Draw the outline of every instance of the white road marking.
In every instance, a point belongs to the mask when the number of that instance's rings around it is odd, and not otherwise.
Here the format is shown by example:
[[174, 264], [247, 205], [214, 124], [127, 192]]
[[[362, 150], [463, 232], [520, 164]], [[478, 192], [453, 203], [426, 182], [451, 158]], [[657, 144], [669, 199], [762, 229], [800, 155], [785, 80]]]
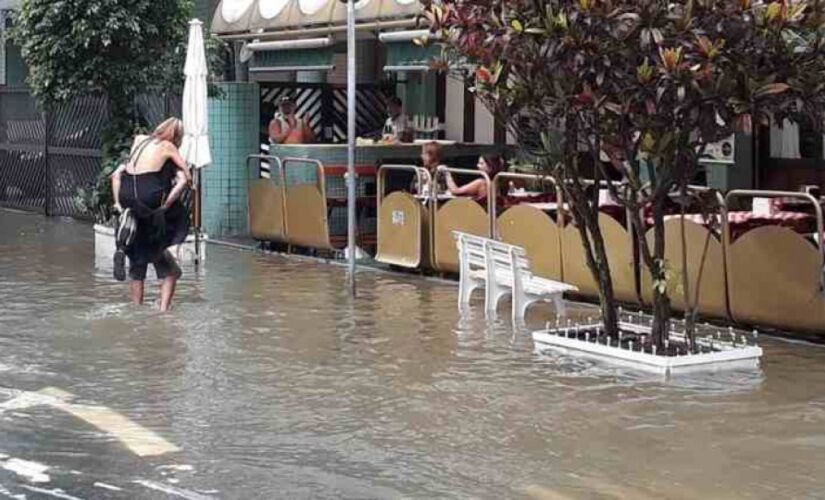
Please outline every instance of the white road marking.
[[45, 473], [49, 468], [49, 466], [36, 462], [15, 458], [10, 458], [0, 463], [0, 467], [6, 470], [13, 472], [18, 475], [24, 477], [30, 481], [36, 483], [45, 483], [50, 481], [50, 476]]
[[123, 489], [119, 487], [105, 483], [101, 482], [94, 482], [93, 486], [113, 491], [123, 491]]
[[65, 500], [84, 500], [66, 493], [61, 489], [50, 490], [42, 488], [26, 485], [21, 485], [21, 487], [30, 491], [57, 498]]
[[12, 498], [14, 500], [26, 500], [26, 496], [23, 494], [14, 494], [6, 488], [1, 484], [0, 485], [0, 495], [4, 495], [8, 498]]
[[17, 410], [40, 405], [47, 405], [66, 412], [85, 421], [103, 431], [112, 435], [122, 442], [129, 450], [139, 456], [154, 456], [179, 451], [181, 449], [154, 432], [130, 420], [125, 416], [105, 407], [69, 403], [75, 395], [52, 387], [48, 387], [36, 392], [22, 392], [12, 399], [0, 404], [0, 412], [11, 409]]
[[205, 495], [192, 491], [176, 487], [153, 481], [145, 480], [135, 480], [134, 483], [141, 485], [147, 488], [183, 498], [187, 500], [215, 500], [215, 497]]

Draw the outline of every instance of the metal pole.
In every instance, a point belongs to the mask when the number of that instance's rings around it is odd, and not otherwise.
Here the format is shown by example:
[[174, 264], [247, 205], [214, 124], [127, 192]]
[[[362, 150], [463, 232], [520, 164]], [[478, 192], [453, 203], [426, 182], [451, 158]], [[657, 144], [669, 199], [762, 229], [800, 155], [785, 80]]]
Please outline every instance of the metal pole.
[[356, 42], [355, 27], [355, 10], [354, 6], [355, 0], [347, 0], [347, 122], [348, 158], [347, 169], [348, 211], [347, 215], [348, 225], [348, 260], [350, 294], [355, 297], [356, 285], [355, 273], [356, 269], [356, 190], [355, 157], [356, 133]]
[[44, 172], [45, 183], [44, 202], [44, 214], [50, 217], [53, 213], [54, 176], [52, 171], [50, 146], [52, 141], [53, 128], [53, 105], [48, 103], [45, 107], [44, 118], [44, 159], [43, 157], [45, 171]]

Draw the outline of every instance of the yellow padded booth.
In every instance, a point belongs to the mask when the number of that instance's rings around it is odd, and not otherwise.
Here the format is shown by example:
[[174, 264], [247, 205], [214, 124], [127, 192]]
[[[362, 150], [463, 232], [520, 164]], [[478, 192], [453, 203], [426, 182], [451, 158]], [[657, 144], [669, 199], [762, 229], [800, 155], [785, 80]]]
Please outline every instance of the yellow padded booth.
[[[604, 240], [613, 282], [614, 293], [617, 299], [623, 302], [637, 304], [639, 300], [636, 290], [635, 263], [633, 252], [634, 242], [631, 234], [617, 221], [609, 215], [601, 213], [599, 217], [599, 224]], [[598, 298], [598, 288], [587, 265], [584, 250], [578, 228], [570, 223], [562, 231], [563, 278], [564, 282], [577, 286], [580, 294], [593, 298]]]

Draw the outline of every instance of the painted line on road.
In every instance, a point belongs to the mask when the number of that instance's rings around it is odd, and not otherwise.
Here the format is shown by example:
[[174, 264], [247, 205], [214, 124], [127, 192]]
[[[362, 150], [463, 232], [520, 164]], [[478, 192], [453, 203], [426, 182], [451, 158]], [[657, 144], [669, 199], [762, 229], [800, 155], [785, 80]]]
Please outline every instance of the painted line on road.
[[39, 405], [46, 405], [66, 412], [82, 420], [115, 437], [131, 451], [139, 456], [155, 456], [180, 451], [179, 447], [171, 443], [153, 431], [140, 425], [121, 414], [103, 406], [76, 404], [69, 402], [75, 395], [51, 386], [36, 392], [23, 392], [14, 398], [10, 400], [0, 404], [0, 413], [9, 409], [17, 410]]
[[57, 498], [64, 500], [83, 500], [83, 499], [67, 494], [63, 490], [59, 489], [50, 490], [46, 489], [23, 484], [20, 487], [30, 491]]
[[135, 480], [134, 483], [156, 491], [158, 491], [183, 498], [187, 500], [215, 500], [215, 497], [184, 489], [172, 486], [159, 482], [147, 480]]

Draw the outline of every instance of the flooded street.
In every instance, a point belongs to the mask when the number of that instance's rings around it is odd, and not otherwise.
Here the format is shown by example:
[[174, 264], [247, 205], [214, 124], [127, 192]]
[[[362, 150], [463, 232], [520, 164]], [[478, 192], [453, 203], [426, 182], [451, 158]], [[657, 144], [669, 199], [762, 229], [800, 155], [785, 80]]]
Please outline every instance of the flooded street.
[[[198, 274], [185, 268], [173, 312], [165, 314], [127, 304], [127, 286], [111, 279], [111, 268], [96, 268], [91, 225], [0, 210], [0, 498], [701, 498], [825, 497], [825, 347], [760, 337], [765, 353], [762, 372], [733, 372], [669, 379], [551, 353], [536, 353], [528, 329], [513, 330], [507, 315], [488, 323], [480, 306], [462, 319], [455, 308], [457, 287], [451, 283], [369, 271], [359, 274], [359, 299], [349, 300], [344, 267], [210, 246], [207, 267]], [[528, 314], [528, 325], [538, 329], [552, 315], [552, 306], [541, 306]], [[156, 293], [156, 282], [149, 280], [146, 292]]]

